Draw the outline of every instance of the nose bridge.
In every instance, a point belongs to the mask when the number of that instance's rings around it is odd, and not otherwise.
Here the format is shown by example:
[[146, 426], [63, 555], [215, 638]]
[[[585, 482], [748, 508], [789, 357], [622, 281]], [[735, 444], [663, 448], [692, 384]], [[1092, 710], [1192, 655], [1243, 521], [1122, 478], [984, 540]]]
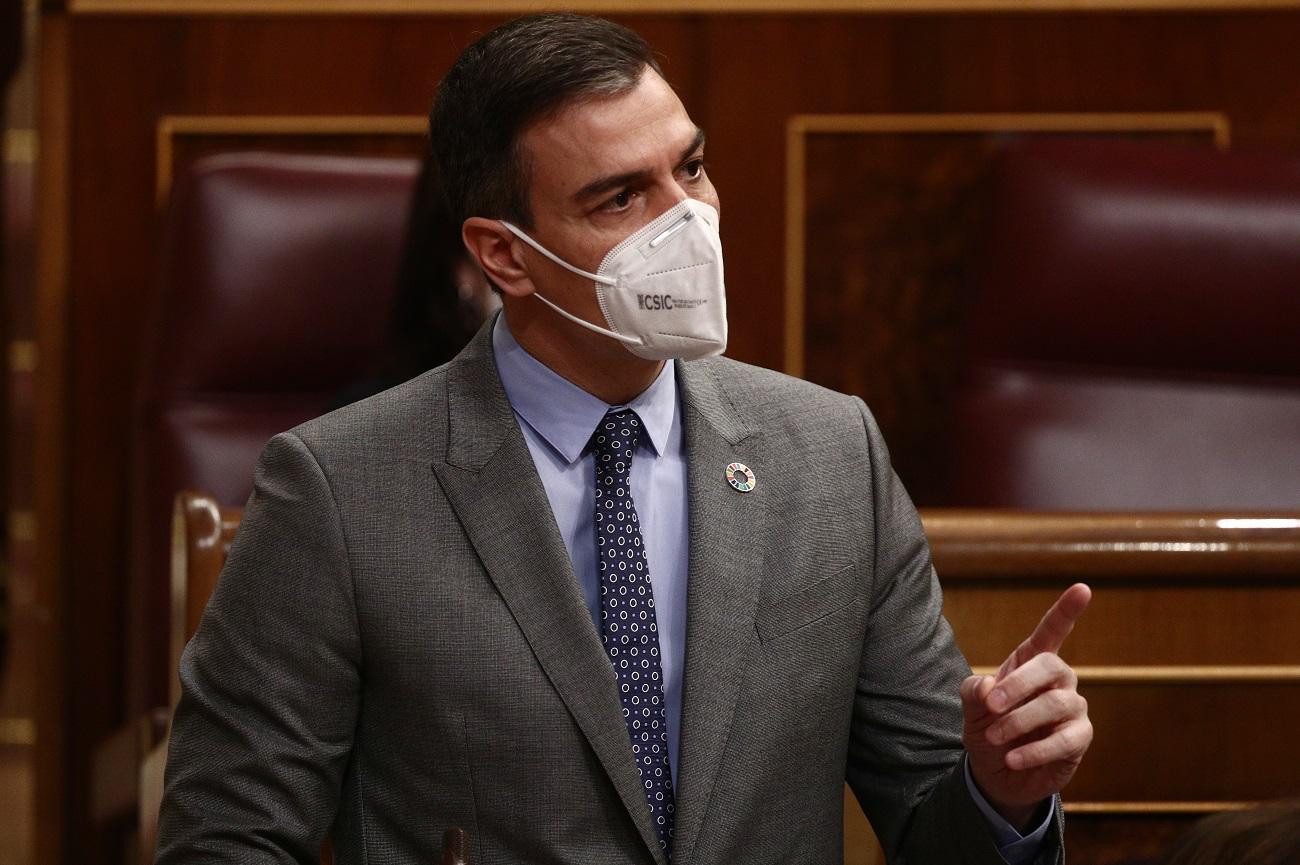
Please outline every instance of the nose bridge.
[[673, 172], [667, 172], [662, 181], [656, 184], [656, 193], [649, 219], [655, 219], [661, 216], [669, 210], [692, 197], [684, 186]]
[[670, 176], [669, 188], [672, 196], [671, 201], [668, 202], [669, 206], [674, 206], [690, 198], [690, 194], [678, 178], [674, 172]]
[[644, 186], [645, 202], [643, 217], [647, 222], [657, 219], [672, 209], [691, 199], [698, 199], [708, 202], [708, 198], [700, 198], [700, 188], [691, 184], [681, 175], [676, 166], [668, 164], [665, 159], [665, 164], [654, 171], [649, 182]]

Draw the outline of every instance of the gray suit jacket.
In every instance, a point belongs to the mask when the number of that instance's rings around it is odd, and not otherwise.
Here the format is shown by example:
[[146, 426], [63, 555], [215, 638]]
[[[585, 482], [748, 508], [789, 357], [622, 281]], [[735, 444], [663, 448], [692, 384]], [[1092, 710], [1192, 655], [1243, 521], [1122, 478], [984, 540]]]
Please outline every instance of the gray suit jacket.
[[[530, 454], [498, 380], [486, 328], [455, 361], [385, 393], [275, 437], [263, 453], [236, 544], [181, 668], [184, 690], [172, 734], [157, 861], [313, 862], [329, 830], [338, 863], [433, 863], [445, 827], [466, 829], [475, 865], [665, 863], [657, 848], [610, 666], [587, 610]], [[969, 670], [954, 644], [917, 515], [892, 471], [876, 425], [860, 401], [764, 370], [716, 358], [678, 365], [690, 472], [688, 619], [674, 865], [838, 863], [842, 858], [842, 785], [847, 777], [894, 863], [1001, 863], [962, 779], [958, 685]], [[735, 460], [754, 469], [758, 488], [743, 495], [726, 484], [724, 467]]]

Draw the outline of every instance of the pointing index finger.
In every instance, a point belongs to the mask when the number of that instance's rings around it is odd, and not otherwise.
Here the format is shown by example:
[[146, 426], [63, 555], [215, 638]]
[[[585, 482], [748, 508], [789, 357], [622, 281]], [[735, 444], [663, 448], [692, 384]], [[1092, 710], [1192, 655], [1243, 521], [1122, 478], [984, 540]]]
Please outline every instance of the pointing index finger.
[[1028, 639], [1022, 643], [1000, 668], [997, 675], [999, 680], [1034, 656], [1043, 653], [1057, 653], [1079, 618], [1087, 608], [1092, 596], [1091, 590], [1086, 584], [1076, 583], [1068, 588], [1045, 614]]
[[1044, 616], [1027, 641], [1039, 652], [1058, 652], [1076, 622], [1086, 609], [1091, 599], [1091, 590], [1086, 584], [1078, 583], [1068, 588], [1058, 599]]

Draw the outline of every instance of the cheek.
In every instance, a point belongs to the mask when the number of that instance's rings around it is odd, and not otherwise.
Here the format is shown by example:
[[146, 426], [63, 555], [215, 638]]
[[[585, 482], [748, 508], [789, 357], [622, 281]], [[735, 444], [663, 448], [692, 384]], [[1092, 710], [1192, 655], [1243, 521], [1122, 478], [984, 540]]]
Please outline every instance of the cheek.
[[[553, 265], [534, 277], [534, 285], [538, 291], [550, 300], [559, 304], [568, 311], [598, 323], [604, 322], [599, 313], [599, 306], [592, 281], [586, 278]], [[592, 273], [600, 262], [597, 258], [597, 264], [592, 265]]]

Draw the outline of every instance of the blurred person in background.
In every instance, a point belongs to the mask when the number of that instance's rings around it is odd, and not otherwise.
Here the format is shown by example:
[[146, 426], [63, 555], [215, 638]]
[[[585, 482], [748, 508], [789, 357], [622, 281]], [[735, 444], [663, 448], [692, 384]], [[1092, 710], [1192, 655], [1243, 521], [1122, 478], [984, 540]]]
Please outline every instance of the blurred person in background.
[[1300, 799], [1265, 804], [1253, 809], [1218, 813], [1200, 820], [1172, 846], [1162, 861], [1165, 865], [1300, 865]]
[[397, 280], [398, 284], [389, 325], [390, 342], [368, 375], [339, 392], [330, 408], [339, 408], [402, 383], [455, 357], [492, 313], [501, 306], [499, 297], [493, 292], [476, 264], [469, 258], [461, 238], [460, 225], [451, 217], [434, 160], [426, 155], [413, 190]]

